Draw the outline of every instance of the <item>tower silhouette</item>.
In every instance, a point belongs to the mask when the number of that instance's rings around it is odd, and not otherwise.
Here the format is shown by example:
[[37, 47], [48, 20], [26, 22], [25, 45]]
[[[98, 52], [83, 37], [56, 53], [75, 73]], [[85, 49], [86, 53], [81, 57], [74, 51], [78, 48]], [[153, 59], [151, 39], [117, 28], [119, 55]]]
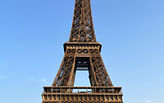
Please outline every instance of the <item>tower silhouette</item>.
[[[75, 5], [74, 14], [71, 32], [70, 37], [68, 42], [64, 43], [64, 52], [65, 54], [58, 72], [52, 84], [52, 86], [48, 87], [44, 87], [44, 91], [42, 94], [42, 103], [123, 103], [122, 98], [121, 87], [114, 87], [112, 83], [105, 67], [100, 52], [101, 54], [101, 49], [102, 45], [96, 41], [96, 37], [94, 31], [90, 2], [90, 0], [75, 0]], [[89, 87], [75, 87], [74, 84], [75, 79], [76, 71], [88, 71], [89, 73], [89, 78], [91, 86]]]

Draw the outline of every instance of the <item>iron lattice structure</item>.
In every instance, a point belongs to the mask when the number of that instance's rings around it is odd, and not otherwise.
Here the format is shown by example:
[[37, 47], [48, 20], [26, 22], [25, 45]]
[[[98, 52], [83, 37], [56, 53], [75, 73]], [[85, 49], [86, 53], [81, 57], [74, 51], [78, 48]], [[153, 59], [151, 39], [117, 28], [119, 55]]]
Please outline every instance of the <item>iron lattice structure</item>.
[[[44, 91], [42, 94], [42, 103], [123, 103], [122, 98], [121, 87], [114, 87], [112, 83], [105, 67], [100, 52], [101, 54], [101, 49], [102, 45], [96, 41], [96, 36], [95, 36], [93, 24], [91, 11], [90, 0], [75, 0], [75, 5], [74, 14], [71, 32], [70, 37], [68, 42], [64, 44], [64, 50], [65, 54], [58, 72], [52, 85], [52, 86], [48, 87], [44, 87]], [[75, 76], [77, 70], [86, 70], [89, 72], [89, 76], [91, 87], [74, 87]], [[79, 90], [84, 90], [86, 91], [79, 92]]]

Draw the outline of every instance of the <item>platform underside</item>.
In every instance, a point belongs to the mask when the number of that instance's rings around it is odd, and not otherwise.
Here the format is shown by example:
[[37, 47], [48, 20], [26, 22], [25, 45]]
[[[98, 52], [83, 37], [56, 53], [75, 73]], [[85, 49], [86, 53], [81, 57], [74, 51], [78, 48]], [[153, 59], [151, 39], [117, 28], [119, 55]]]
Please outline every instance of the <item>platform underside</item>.
[[123, 103], [122, 98], [121, 88], [119, 87], [107, 87], [103, 88], [91, 87], [63, 87], [62, 89], [58, 87], [45, 87], [44, 90], [45, 90], [42, 95], [42, 99], [43, 99], [42, 103]]
[[66, 95], [61, 94], [63, 95], [60, 94], [56, 95], [51, 94], [49, 95], [48, 95], [47, 99], [43, 99], [43, 102], [41, 103], [123, 103], [122, 100], [122, 96], [120, 95], [111, 95], [113, 94], [109, 95], [111, 94], [107, 95], [99, 94], [100, 95], [96, 94], [90, 94], [92, 95], [86, 94], [88, 95], [83, 94], [73, 95], [75, 94], [70, 95], [64, 94]]

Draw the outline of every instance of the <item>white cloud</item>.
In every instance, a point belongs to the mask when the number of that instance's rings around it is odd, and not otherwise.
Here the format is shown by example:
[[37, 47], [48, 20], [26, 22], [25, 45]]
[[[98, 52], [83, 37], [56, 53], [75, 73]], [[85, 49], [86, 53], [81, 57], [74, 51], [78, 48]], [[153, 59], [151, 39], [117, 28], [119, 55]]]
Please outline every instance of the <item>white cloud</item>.
[[152, 100], [146, 100], [146, 103], [152, 103]]
[[41, 83], [48, 84], [50, 83], [45, 79], [43, 79], [42, 78]]
[[43, 78], [42, 80], [40, 77], [40, 79], [33, 77], [32, 76], [29, 80], [36, 83], [41, 83], [43, 85], [49, 85], [51, 83], [47, 81], [48, 80]]

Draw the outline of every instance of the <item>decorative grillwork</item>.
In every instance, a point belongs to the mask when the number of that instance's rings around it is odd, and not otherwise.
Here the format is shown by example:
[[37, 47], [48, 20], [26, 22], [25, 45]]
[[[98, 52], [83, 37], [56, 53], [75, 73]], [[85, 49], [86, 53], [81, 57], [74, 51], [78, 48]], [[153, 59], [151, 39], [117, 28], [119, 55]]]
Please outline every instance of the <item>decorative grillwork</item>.
[[[44, 93], [42, 94], [43, 98], [43, 102], [41, 103], [122, 103], [122, 98], [121, 87], [102, 87], [98, 86], [100, 87], [44, 87]], [[69, 92], [71, 90], [79, 90], [76, 92]], [[65, 92], [66, 90], [67, 92]], [[83, 91], [80, 91], [81, 90]]]

